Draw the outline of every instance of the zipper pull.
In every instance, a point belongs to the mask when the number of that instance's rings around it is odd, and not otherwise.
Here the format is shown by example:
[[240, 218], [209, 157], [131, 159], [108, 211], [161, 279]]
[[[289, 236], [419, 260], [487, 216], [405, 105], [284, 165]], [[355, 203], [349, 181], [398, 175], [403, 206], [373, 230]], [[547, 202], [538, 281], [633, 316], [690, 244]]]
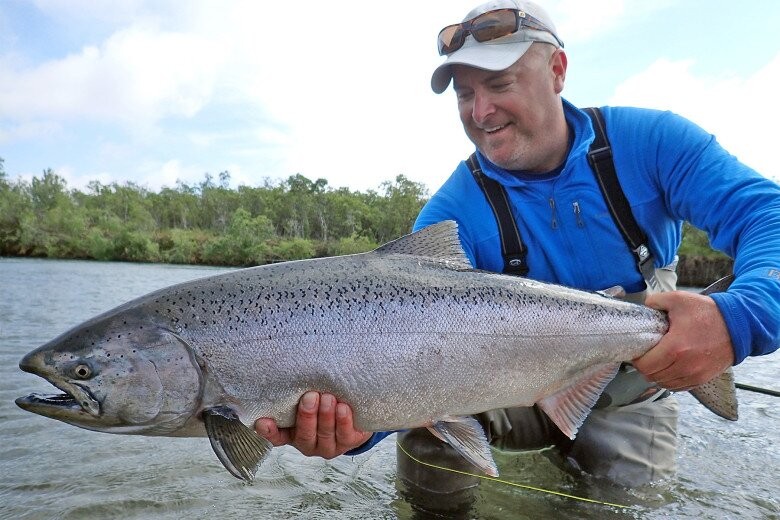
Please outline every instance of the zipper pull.
[[584, 228], [585, 226], [584, 222], [581, 215], [581, 210], [578, 201], [573, 202], [573, 208], [576, 219], [577, 225], [580, 228]]
[[549, 198], [549, 203], [551, 210], [551, 225], [552, 229], [556, 229], [558, 228], [558, 224], [556, 214], [556, 209], [555, 202], [553, 198]]

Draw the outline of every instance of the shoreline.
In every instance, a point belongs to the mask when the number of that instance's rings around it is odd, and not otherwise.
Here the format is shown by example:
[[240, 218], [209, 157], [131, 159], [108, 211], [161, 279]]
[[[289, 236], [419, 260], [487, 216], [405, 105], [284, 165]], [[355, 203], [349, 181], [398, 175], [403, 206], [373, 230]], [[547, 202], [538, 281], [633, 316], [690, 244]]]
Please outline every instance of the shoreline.
[[733, 269], [733, 260], [723, 255], [713, 256], [691, 255], [679, 255], [679, 259], [677, 268], [678, 278], [678, 286], [699, 287], [706, 287], [715, 281], [732, 273]]
[[[679, 287], [706, 287], [713, 282], [731, 273], [733, 268], [733, 260], [725, 256], [686, 255], [680, 254], [677, 269]], [[217, 265], [205, 263], [186, 263], [143, 261], [111, 260], [99, 260], [84, 258], [72, 258], [23, 255], [0, 256], [0, 259], [28, 258], [58, 260], [79, 260], [99, 262], [110, 261], [115, 261], [140, 264], [147, 263], [200, 267], [235, 268], [250, 267], [239, 265]]]

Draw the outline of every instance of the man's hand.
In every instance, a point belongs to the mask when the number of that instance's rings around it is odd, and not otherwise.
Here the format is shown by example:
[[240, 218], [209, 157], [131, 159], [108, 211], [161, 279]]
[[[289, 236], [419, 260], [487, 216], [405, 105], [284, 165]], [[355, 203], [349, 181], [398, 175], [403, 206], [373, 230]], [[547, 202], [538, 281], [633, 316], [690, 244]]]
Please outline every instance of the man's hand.
[[715, 302], [710, 297], [682, 291], [653, 294], [648, 296], [645, 303], [650, 307], [667, 312], [670, 324], [669, 331], [654, 348], [632, 361], [633, 365], [648, 379], [667, 389], [677, 391], [687, 390], [707, 382], [721, 373], [734, 363], [734, 353], [729, 333], [722, 316]]
[[288, 428], [278, 428], [274, 420], [260, 417], [255, 423], [255, 431], [276, 446], [291, 444], [306, 456], [319, 456], [327, 459], [331, 459], [363, 444], [371, 437], [371, 433], [354, 429], [352, 409], [345, 403], [339, 403], [333, 395], [307, 391], [300, 400], [297, 412], [295, 426]]

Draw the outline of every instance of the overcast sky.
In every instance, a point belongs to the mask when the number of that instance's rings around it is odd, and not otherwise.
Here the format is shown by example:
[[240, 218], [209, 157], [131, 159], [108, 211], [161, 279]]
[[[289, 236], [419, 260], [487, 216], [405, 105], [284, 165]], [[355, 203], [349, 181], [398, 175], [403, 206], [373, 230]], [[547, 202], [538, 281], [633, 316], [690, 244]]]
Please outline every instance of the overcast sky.
[[[231, 186], [254, 185], [300, 173], [311, 179], [326, 178], [330, 186], [366, 191], [402, 174], [434, 191], [473, 148], [462, 132], [452, 90], [436, 96], [429, 88], [430, 74], [440, 61], [434, 39], [442, 26], [459, 21], [480, 0], [397, 0], [386, 2], [301, 0], [293, 2], [178, 0], [0, 0], [0, 152], [8, 175], [30, 177], [50, 167], [67, 180], [70, 187], [82, 188], [93, 179], [104, 183], [133, 181], [150, 189], [202, 181], [205, 173], [231, 172]], [[780, 179], [776, 153], [780, 107], [780, 0], [756, 0], [740, 3], [722, 0], [551, 0], [543, 3], [558, 27], [570, 62], [564, 96], [577, 105], [627, 105], [669, 109], [688, 117], [716, 135], [729, 151], [768, 177]]]

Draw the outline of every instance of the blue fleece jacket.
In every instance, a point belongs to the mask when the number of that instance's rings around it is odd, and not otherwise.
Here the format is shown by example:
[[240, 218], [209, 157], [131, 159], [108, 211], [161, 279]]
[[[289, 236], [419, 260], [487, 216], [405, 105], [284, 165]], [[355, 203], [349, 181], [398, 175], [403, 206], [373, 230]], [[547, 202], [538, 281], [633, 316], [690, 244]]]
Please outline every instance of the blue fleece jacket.
[[[674, 113], [626, 107], [601, 107], [620, 182], [637, 222], [647, 235], [658, 268], [673, 263], [681, 241], [682, 221], [687, 221], [708, 233], [712, 246], [735, 259], [734, 272], [737, 277], [727, 292], [712, 295], [727, 324], [734, 349], [736, 365], [748, 357], [774, 352], [780, 345], [780, 187], [745, 165], [723, 149], [712, 135]], [[645, 288], [631, 252], [614, 223], [586, 158], [594, 133], [589, 116], [564, 100], [565, 117], [574, 137], [563, 167], [544, 175], [505, 170], [491, 163], [482, 153], [477, 154], [483, 172], [503, 184], [522, 237], [528, 248], [529, 278], [594, 291], [621, 284], [629, 293]], [[457, 221], [464, 250], [477, 268], [499, 272], [504, 268], [496, 219], [465, 162], [461, 162], [450, 177], [425, 205], [414, 226], [415, 230], [446, 219]], [[388, 434], [380, 432], [358, 451], [364, 451]]]

